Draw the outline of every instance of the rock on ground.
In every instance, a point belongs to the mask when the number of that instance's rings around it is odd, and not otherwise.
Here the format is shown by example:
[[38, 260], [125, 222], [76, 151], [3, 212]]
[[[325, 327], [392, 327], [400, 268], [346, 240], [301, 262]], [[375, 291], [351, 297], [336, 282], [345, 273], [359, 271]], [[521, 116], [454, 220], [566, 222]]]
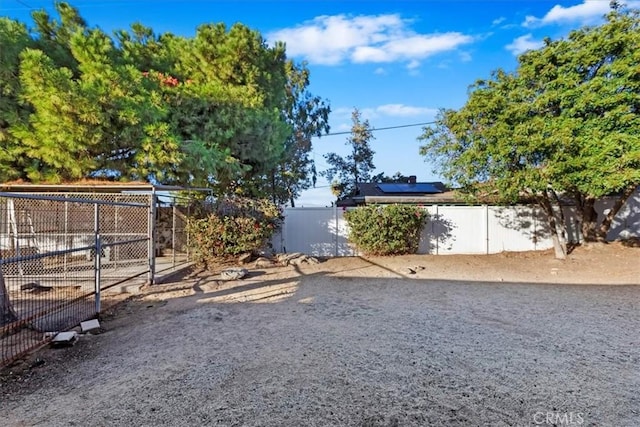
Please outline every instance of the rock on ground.
[[229, 268], [222, 271], [221, 271], [220, 275], [223, 280], [237, 280], [242, 279], [247, 276], [248, 272], [248, 270], [244, 268]]

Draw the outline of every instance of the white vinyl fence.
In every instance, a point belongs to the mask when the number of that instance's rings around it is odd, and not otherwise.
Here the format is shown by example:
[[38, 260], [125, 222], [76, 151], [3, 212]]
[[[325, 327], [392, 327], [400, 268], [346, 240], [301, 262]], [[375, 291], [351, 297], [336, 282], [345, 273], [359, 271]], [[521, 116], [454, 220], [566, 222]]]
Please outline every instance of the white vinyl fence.
[[348, 227], [341, 208], [287, 208], [284, 213], [285, 218], [281, 233], [275, 236], [272, 242], [275, 252], [299, 252], [316, 256], [352, 256], [357, 254], [348, 242]]
[[[486, 206], [456, 206], [435, 205], [423, 207], [430, 213], [430, 218], [423, 232], [418, 254], [488, 254], [506, 251], [527, 251], [548, 249], [552, 247], [552, 242], [544, 215], [539, 208], [530, 206], [512, 206], [508, 207]], [[285, 221], [281, 232], [272, 241], [275, 252], [299, 252], [316, 256], [354, 256], [358, 253], [348, 241], [348, 226], [343, 216], [344, 208], [285, 208]], [[636, 192], [616, 216], [608, 236], [609, 241], [621, 237], [640, 236], [640, 195]], [[572, 208], [566, 208], [565, 213], [570, 241], [581, 242], [580, 228]], [[597, 205], [596, 209], [601, 217], [611, 203], [606, 201]]]

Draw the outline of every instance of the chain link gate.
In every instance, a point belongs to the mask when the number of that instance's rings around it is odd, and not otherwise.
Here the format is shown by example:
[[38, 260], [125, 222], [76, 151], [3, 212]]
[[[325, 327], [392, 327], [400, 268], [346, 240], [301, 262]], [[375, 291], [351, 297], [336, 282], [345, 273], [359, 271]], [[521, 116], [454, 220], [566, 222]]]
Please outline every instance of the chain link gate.
[[41, 194], [0, 193], [0, 367], [47, 340], [48, 333], [66, 330], [99, 313], [101, 309], [101, 298], [116, 286], [132, 280], [152, 283], [155, 260], [154, 223], [156, 212], [155, 196], [147, 194], [97, 194], [93, 193]]
[[189, 196], [169, 195], [161, 195], [156, 197], [155, 224], [155, 254], [156, 260], [154, 272], [158, 274], [170, 273], [180, 269], [185, 265], [191, 262], [187, 224], [191, 215], [191, 204], [192, 200]]

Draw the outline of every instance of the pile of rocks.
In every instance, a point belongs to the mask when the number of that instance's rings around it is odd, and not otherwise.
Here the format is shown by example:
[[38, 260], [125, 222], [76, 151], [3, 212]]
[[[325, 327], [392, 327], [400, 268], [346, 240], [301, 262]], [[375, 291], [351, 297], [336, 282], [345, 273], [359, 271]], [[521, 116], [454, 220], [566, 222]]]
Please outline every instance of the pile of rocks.
[[299, 265], [306, 264], [317, 264], [320, 262], [317, 258], [300, 253], [293, 253], [289, 254], [277, 254], [275, 258], [279, 264], [287, 266], [288, 265]]
[[248, 270], [244, 268], [230, 268], [223, 270], [220, 274], [221, 278], [224, 280], [237, 280], [242, 279], [247, 276], [248, 272]]
[[241, 255], [238, 259], [239, 264], [245, 265], [253, 263], [253, 267], [259, 268], [277, 266], [299, 265], [306, 264], [318, 264], [320, 261], [315, 257], [296, 252], [297, 253], [285, 253], [277, 254], [272, 257], [261, 256], [255, 259], [251, 253]]

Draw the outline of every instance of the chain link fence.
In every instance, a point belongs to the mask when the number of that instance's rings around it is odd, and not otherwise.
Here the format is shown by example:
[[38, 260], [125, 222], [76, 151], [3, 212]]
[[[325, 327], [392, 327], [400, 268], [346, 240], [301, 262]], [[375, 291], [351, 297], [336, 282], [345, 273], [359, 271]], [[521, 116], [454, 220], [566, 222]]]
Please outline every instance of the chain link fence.
[[54, 333], [68, 329], [100, 312], [102, 294], [114, 286], [135, 278], [149, 280], [152, 265], [149, 254], [152, 206], [149, 195], [80, 194], [49, 195], [41, 194], [4, 194], [0, 197], [0, 271], [3, 276], [0, 344], [1, 360], [7, 362], [41, 343]]
[[185, 231], [189, 216], [189, 202], [178, 203], [176, 196], [159, 197], [155, 194], [55, 193], [40, 194], [0, 193], [0, 367], [45, 342], [57, 332], [67, 330], [100, 313], [103, 299], [122, 293], [119, 285], [153, 283], [159, 273], [175, 271], [189, 263], [188, 237]]

